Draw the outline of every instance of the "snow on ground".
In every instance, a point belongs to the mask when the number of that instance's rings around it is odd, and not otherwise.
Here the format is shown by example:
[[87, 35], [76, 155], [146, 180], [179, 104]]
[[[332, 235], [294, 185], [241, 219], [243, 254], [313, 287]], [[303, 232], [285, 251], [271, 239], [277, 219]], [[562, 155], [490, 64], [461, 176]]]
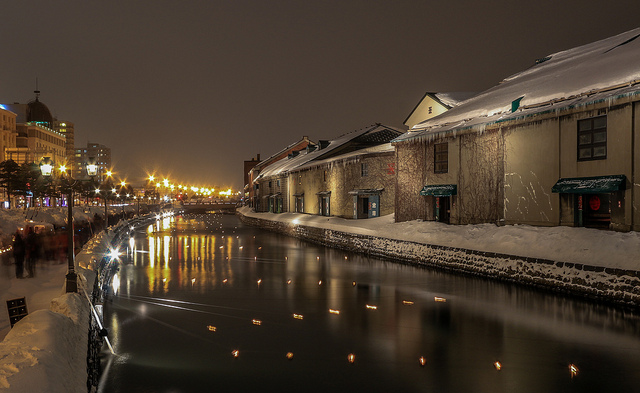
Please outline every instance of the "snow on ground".
[[7, 389], [12, 392], [77, 392], [86, 391], [86, 370], [87, 334], [89, 319], [89, 310], [87, 302], [82, 299], [79, 293], [62, 295], [52, 301], [50, 310], [38, 310], [19, 322], [0, 345], [0, 389]]
[[[16, 279], [12, 252], [0, 253], [0, 340], [0, 390], [11, 392], [86, 392], [86, 371], [87, 335], [89, 319], [89, 306], [83, 294], [65, 294], [66, 260], [61, 263], [53, 262], [44, 262], [37, 264], [35, 278]], [[66, 219], [66, 208], [53, 209], [38, 209], [38, 213], [16, 209], [0, 211], [0, 230], [3, 235], [10, 234], [30, 220], [57, 225]], [[92, 268], [93, 254], [103, 252], [110, 237], [103, 232], [90, 240], [76, 257], [79, 273], [87, 273], [83, 268]], [[25, 297], [28, 314], [11, 329], [6, 300]], [[85, 222], [95, 212], [78, 207], [74, 211], [74, 219]]]
[[586, 228], [562, 227], [538, 227], [523, 225], [499, 226], [492, 224], [464, 225], [450, 225], [437, 222], [417, 220], [395, 224], [393, 215], [369, 219], [358, 220], [294, 213], [256, 213], [244, 206], [239, 212], [247, 216], [366, 235], [481, 251], [575, 263], [634, 270], [640, 270], [640, 232], [623, 233]]
[[17, 279], [15, 276], [15, 269], [13, 264], [8, 264], [8, 262], [13, 263], [13, 259], [11, 255], [9, 258], [3, 258], [0, 270], [0, 339], [4, 339], [11, 328], [8, 316], [7, 301], [13, 299], [25, 297], [27, 309], [30, 314], [41, 309], [49, 309], [51, 299], [59, 296], [64, 293], [65, 276], [67, 271], [67, 263], [49, 263], [36, 265], [36, 274], [34, 278]]

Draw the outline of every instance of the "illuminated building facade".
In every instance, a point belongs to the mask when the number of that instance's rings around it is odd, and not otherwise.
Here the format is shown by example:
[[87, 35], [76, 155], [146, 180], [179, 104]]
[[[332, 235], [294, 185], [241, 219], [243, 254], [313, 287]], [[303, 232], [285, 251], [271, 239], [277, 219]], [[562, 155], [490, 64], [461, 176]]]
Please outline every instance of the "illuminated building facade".
[[67, 141], [66, 136], [54, 128], [54, 119], [48, 107], [39, 100], [40, 91], [35, 90], [36, 98], [26, 104], [15, 103], [11, 104], [1, 104], [4, 110], [15, 113], [15, 145], [11, 139], [4, 149], [4, 159], [11, 159], [20, 164], [33, 162], [37, 163], [41, 161], [43, 157], [49, 157], [56, 163], [65, 163], [67, 155], [66, 151]]
[[67, 158], [67, 166], [73, 169], [75, 161], [74, 159], [75, 155], [75, 145], [74, 147], [75, 140], [74, 133], [75, 135], [74, 123], [67, 121], [60, 121], [54, 118], [54, 129], [59, 133], [64, 135], [66, 139], [65, 146], [65, 155]]
[[49, 157], [55, 163], [61, 163], [66, 162], [66, 157], [65, 148], [66, 140], [64, 135], [50, 128], [39, 125], [37, 122], [30, 122], [16, 125], [16, 140], [15, 147], [10, 147], [5, 149], [5, 159], [11, 159], [20, 165], [26, 163], [38, 163], [45, 157]]
[[4, 105], [0, 105], [0, 155], [1, 153], [0, 161], [5, 161], [5, 153], [6, 149], [11, 148], [16, 146], [16, 138], [17, 134], [16, 127], [16, 119], [17, 115], [9, 110], [5, 109]]

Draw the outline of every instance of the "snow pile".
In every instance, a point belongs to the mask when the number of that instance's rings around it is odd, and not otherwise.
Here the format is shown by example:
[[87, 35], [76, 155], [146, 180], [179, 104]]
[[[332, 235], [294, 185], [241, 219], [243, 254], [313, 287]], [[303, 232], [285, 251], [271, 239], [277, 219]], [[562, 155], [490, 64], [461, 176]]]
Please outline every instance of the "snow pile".
[[406, 241], [518, 256], [536, 258], [614, 268], [640, 270], [640, 232], [623, 233], [586, 228], [560, 227], [537, 227], [524, 225], [498, 226], [491, 224], [463, 225], [449, 225], [437, 222], [416, 220], [407, 222], [395, 223], [393, 215], [361, 220], [356, 220], [295, 213], [256, 213], [247, 207], [239, 208], [240, 213], [246, 216], [352, 233]]
[[89, 319], [89, 305], [78, 293], [62, 295], [51, 302], [51, 310], [39, 310], [29, 315], [16, 324], [0, 345], [0, 387], [15, 392], [75, 392], [86, 391], [86, 367], [87, 335]]
[[108, 253], [109, 245], [113, 237], [113, 233], [110, 231], [102, 231], [87, 242], [80, 253], [77, 254], [75, 259], [76, 265], [81, 273], [84, 275], [88, 282], [93, 282], [93, 277], [98, 268], [98, 264], [100, 261], [100, 256]]

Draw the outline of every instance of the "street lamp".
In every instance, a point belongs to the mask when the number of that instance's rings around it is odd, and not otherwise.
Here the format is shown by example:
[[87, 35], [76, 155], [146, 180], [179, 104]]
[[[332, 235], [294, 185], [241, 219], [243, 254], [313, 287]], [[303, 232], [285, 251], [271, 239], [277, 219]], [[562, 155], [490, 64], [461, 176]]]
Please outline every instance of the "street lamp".
[[98, 170], [98, 166], [93, 157], [91, 157], [87, 163], [86, 166], [87, 175], [92, 178], [94, 178], [97, 174]]
[[[87, 162], [85, 166], [87, 174], [91, 179], [91, 183], [95, 186], [95, 176], [97, 175], [98, 171], [98, 166], [96, 161], [94, 157], [90, 157]], [[88, 197], [87, 199], [87, 204], [88, 202]]]
[[51, 157], [44, 157], [42, 161], [40, 163], [40, 169], [43, 176], [47, 178], [51, 176], [53, 169], [53, 161], [49, 158]]
[[107, 170], [105, 174], [104, 183], [104, 191], [105, 213], [104, 217], [105, 223], [105, 227], [104, 225], [105, 231], [108, 226], [108, 202], [107, 204], [108, 196], [107, 186], [108, 182], [108, 178], [112, 177], [113, 172], [111, 170]]
[[[67, 203], [68, 209], [67, 225], [68, 239], [68, 253], [67, 257], [68, 261], [68, 272], [66, 276], [66, 293], [77, 292], [77, 276], [75, 272], [74, 234], [73, 221], [73, 181], [70, 172], [67, 177], [68, 189]], [[53, 171], [53, 163], [49, 157], [45, 157], [40, 164], [40, 168], [41, 172], [44, 177], [50, 177]], [[63, 165], [59, 168], [62, 173], [66, 172], [66, 166]]]

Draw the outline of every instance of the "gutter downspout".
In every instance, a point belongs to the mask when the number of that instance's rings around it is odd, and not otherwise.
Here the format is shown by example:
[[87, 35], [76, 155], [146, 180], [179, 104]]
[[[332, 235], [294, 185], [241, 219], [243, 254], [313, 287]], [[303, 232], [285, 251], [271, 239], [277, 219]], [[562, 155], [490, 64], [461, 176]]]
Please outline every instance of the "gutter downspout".
[[637, 147], [635, 143], [638, 143], [636, 136], [637, 129], [636, 128], [636, 111], [639, 104], [637, 101], [632, 104], [631, 125], [631, 184], [631, 217], [630, 230], [636, 230], [639, 228], [635, 228], [635, 214], [634, 210], [636, 205], [640, 201], [636, 201], [636, 194], [635, 190], [637, 185], [639, 181], [636, 177], [636, 173], [635, 169], [637, 165], [640, 165], [636, 161], [636, 156], [635, 152]]

